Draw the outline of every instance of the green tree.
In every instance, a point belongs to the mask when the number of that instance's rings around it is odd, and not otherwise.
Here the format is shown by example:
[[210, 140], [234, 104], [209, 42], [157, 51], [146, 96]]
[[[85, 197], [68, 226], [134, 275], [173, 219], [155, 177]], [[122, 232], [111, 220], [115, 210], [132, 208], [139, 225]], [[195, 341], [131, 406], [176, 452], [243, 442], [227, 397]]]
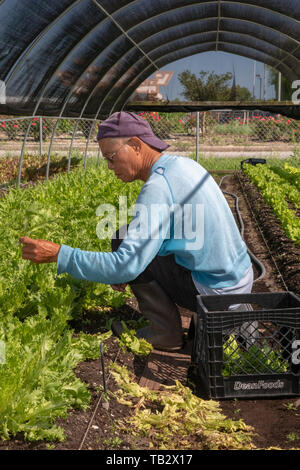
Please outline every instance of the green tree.
[[241, 87], [240, 85], [236, 85], [236, 100], [239, 101], [250, 101], [252, 100], [252, 96], [248, 88], [246, 87]]
[[184, 89], [182, 93], [185, 99], [192, 101], [220, 101], [229, 99], [230, 89], [227, 83], [232, 79], [232, 75], [229, 71], [228, 73], [219, 75], [212, 72], [211, 73], [203, 71], [199, 72], [199, 79], [195, 74], [185, 70], [177, 76]]
[[235, 79], [231, 87], [230, 82], [233, 78], [232, 73], [228, 72], [224, 74], [216, 74], [212, 72], [199, 71], [199, 77], [187, 70], [185, 70], [178, 75], [179, 80], [184, 89], [183, 90], [182, 94], [187, 101], [226, 101], [230, 100], [247, 101], [251, 99], [251, 95], [248, 89], [235, 84]]

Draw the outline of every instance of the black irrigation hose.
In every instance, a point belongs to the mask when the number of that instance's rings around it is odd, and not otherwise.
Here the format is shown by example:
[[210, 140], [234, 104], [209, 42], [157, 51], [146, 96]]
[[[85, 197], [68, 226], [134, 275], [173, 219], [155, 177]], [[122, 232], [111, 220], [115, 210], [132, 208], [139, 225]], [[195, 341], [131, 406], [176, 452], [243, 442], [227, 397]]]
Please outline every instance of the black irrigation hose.
[[[259, 273], [260, 273], [259, 277], [254, 280], [253, 283], [257, 282], [262, 279], [263, 279], [266, 273], [266, 270], [264, 264], [255, 256], [251, 250], [247, 247], [247, 250], [250, 257], [257, 268]], [[240, 225], [240, 230], [242, 238], [244, 239], [244, 225], [240, 212], [238, 202], [239, 202], [239, 198], [236, 194], [222, 190], [223, 194], [225, 194], [229, 195], [235, 199], [235, 207], [237, 215], [238, 220]], [[219, 186], [220, 187], [225, 177], [230, 176], [232, 176], [228, 174], [223, 176], [220, 181]]]

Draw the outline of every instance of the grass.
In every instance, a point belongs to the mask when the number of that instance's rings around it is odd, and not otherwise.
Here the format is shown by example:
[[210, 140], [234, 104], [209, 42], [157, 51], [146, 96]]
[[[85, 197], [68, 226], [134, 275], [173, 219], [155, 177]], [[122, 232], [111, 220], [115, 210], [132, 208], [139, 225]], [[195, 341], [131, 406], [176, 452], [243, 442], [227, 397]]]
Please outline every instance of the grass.
[[[199, 164], [209, 171], [232, 170], [241, 170], [241, 161], [246, 159], [244, 155], [242, 155], [235, 157], [219, 157], [212, 155], [205, 158], [203, 153], [199, 153]], [[297, 168], [300, 168], [300, 152], [299, 145], [295, 145], [291, 157], [286, 158], [266, 157], [267, 164], [280, 167], [283, 167], [284, 163], [286, 162]], [[98, 158], [97, 156], [88, 156], [86, 163], [86, 168], [92, 167], [96, 167]], [[72, 153], [72, 158], [81, 158], [81, 161], [78, 167], [83, 167], [84, 161], [80, 152], [74, 150]], [[178, 150], [184, 150], [188, 151], [189, 144], [182, 143], [184, 144], [177, 143]], [[51, 157], [51, 161], [59, 160], [59, 154], [54, 152]], [[189, 153], [188, 157], [196, 161], [196, 151]], [[100, 166], [104, 165], [100, 157]]]
[[[216, 157], [212, 156], [205, 159], [200, 153], [199, 164], [209, 171], [229, 170], [237, 170], [237, 171], [241, 169], [241, 161], [247, 159], [243, 156], [239, 157], [241, 158], [235, 157], [230, 158]], [[284, 163], [288, 163], [297, 168], [300, 168], [300, 158], [296, 158], [292, 156], [289, 158], [284, 159], [276, 158], [266, 158], [267, 164], [279, 167], [283, 167]], [[189, 156], [196, 161], [196, 156], [194, 152]]]
[[[205, 157], [200, 152], [199, 164], [209, 171], [218, 170], [241, 170], [241, 161], [245, 160], [245, 156], [235, 157], [217, 157], [215, 156]], [[300, 159], [297, 155], [293, 156], [284, 159], [280, 158], [266, 158], [268, 165], [272, 165], [282, 167], [284, 166], [284, 163], [288, 163], [297, 168], [300, 168]], [[97, 157], [89, 157], [87, 160], [87, 167], [93, 166], [97, 165]], [[196, 153], [194, 152], [187, 157], [196, 160]], [[101, 165], [102, 163], [102, 159], [100, 159]]]
[[241, 125], [239, 121], [231, 121], [230, 123], [218, 124], [214, 126], [214, 133], [224, 135], [253, 135], [254, 133], [253, 126], [249, 125]]

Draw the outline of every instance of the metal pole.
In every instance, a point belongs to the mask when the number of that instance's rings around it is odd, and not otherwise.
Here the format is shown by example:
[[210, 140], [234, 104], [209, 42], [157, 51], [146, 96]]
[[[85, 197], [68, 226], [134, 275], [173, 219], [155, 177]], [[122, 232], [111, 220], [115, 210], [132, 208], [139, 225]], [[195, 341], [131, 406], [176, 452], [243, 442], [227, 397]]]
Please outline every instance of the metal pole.
[[260, 93], [259, 98], [261, 101], [262, 97], [262, 78], [260, 74], [256, 74], [256, 77], [259, 79], [260, 83]]
[[84, 169], [86, 170], [87, 154], [88, 147], [90, 138], [92, 134], [94, 128], [95, 122], [94, 120], [90, 128], [89, 134], [87, 139], [85, 152], [84, 159]]
[[39, 122], [39, 129], [40, 145], [40, 156], [42, 156], [42, 151], [43, 137], [42, 133], [43, 125], [43, 119], [40, 115]]
[[282, 79], [281, 75], [281, 72], [279, 72], [278, 75], [278, 101], [281, 101], [281, 80], [282, 82], [281, 77]]
[[48, 181], [49, 175], [50, 164], [51, 154], [52, 146], [54, 137], [57, 127], [59, 120], [60, 119], [57, 119], [55, 124], [53, 130], [51, 137], [48, 154], [47, 160], [46, 175], [46, 181]]
[[196, 114], [196, 161], [199, 162], [199, 111], [197, 111]]
[[100, 161], [100, 157], [102, 157], [102, 155], [100, 147], [99, 148], [97, 158], [97, 167], [99, 167]]
[[263, 99], [266, 100], [266, 75], [267, 77], [266, 70], [266, 64], [264, 64], [264, 86]]
[[254, 61], [254, 65], [253, 80], [253, 98], [255, 101], [255, 93], [256, 77], [256, 61]]
[[68, 161], [67, 172], [70, 172], [71, 158], [72, 149], [75, 136], [75, 134], [76, 134], [79, 122], [78, 118], [75, 123], [74, 129], [73, 132], [69, 149]]
[[23, 161], [23, 159], [25, 148], [26, 142], [31, 126], [33, 118], [31, 117], [28, 125], [24, 135], [24, 138], [21, 151], [19, 162], [18, 177], [17, 182], [17, 186], [20, 187], [21, 181], [21, 173]]
[[262, 100], [262, 77], [258, 78], [260, 79], [260, 100]]

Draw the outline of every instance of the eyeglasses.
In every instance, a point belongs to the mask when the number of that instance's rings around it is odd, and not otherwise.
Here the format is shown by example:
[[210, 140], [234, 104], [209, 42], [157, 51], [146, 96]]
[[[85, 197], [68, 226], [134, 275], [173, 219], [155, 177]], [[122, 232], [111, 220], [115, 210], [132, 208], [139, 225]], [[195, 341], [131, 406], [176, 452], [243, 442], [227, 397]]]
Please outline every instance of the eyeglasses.
[[113, 163], [114, 161], [114, 156], [117, 155], [117, 154], [126, 143], [124, 144], [122, 144], [118, 150], [114, 152], [110, 155], [108, 156], [103, 156], [107, 162]]

